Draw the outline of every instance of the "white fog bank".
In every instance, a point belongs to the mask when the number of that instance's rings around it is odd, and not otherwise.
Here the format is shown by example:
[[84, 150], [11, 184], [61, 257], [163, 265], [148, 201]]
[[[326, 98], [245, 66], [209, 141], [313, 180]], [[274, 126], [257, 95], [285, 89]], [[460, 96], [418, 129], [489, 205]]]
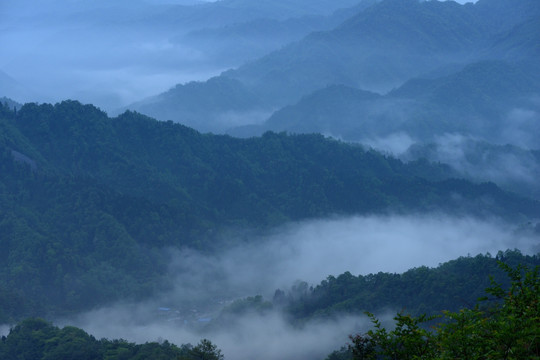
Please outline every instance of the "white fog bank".
[[518, 231], [501, 221], [431, 215], [410, 216], [385, 216], [351, 217], [309, 221], [291, 224], [275, 229], [271, 235], [251, 238], [249, 243], [241, 243], [215, 255], [207, 255], [191, 250], [176, 250], [172, 252], [171, 275], [176, 281], [175, 290], [140, 304], [116, 304], [89, 312], [68, 321], [62, 320], [57, 323], [76, 325], [97, 337], [122, 338], [136, 342], [156, 341], [166, 339], [176, 344], [190, 343], [195, 344], [202, 338], [208, 338], [220, 348], [228, 359], [321, 359], [347, 342], [347, 335], [368, 329], [369, 321], [361, 317], [344, 317], [338, 320], [310, 322], [300, 329], [290, 325], [277, 310], [261, 314], [234, 315], [222, 326], [202, 332], [207, 320], [216, 317], [220, 308], [234, 299], [261, 294], [270, 301], [276, 288], [287, 290], [299, 279], [315, 286], [329, 275], [338, 275], [348, 270], [354, 275], [380, 272], [403, 272], [411, 268], [424, 265], [435, 267], [440, 263], [463, 256], [490, 253], [494, 255], [500, 250], [517, 248], [528, 255], [540, 251], [539, 238], [533, 231]]
[[0, 325], [0, 337], [3, 336], [7, 336], [9, 334], [10, 328], [8, 325]]
[[207, 280], [218, 277], [229, 289], [234, 288], [253, 294], [269, 292], [281, 287], [287, 287], [296, 280], [302, 280], [315, 285], [330, 275], [337, 275], [349, 270], [353, 275], [373, 273], [381, 271], [401, 273], [411, 268], [424, 265], [434, 267], [441, 263], [463, 256], [490, 253], [494, 255], [500, 250], [516, 248], [527, 254], [540, 252], [540, 237], [528, 232], [517, 233], [512, 226], [496, 220], [491, 221], [432, 215], [410, 216], [386, 216], [354, 217], [309, 221], [288, 225], [276, 230], [273, 235], [234, 247], [214, 256], [207, 256], [191, 251], [178, 251], [171, 266], [171, 271], [178, 274], [178, 286], [185, 291], [198, 283], [206, 283], [208, 288], [214, 285]]
[[349, 335], [362, 331], [366, 331], [371, 326], [368, 317], [346, 317], [336, 320], [310, 322], [300, 329], [292, 326], [276, 311], [263, 315], [250, 315], [238, 316], [234, 323], [220, 330], [201, 333], [171, 322], [163, 321], [157, 321], [147, 324], [137, 324], [131, 321], [129, 323], [117, 321], [124, 317], [125, 311], [118, 307], [107, 311], [97, 311], [80, 318], [76, 324], [82, 327], [97, 338], [116, 338], [121, 337], [129, 341], [140, 343], [167, 340], [178, 345], [189, 343], [195, 345], [203, 338], [209, 339], [221, 349], [226, 359], [243, 360], [257, 359], [262, 360], [287, 359], [323, 359], [332, 351], [338, 349], [347, 343]]

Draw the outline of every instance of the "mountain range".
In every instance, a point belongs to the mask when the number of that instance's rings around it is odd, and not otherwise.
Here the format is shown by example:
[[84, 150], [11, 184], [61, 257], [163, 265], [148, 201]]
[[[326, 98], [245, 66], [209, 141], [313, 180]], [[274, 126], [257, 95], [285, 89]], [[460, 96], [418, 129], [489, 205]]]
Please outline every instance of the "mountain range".
[[[462, 5], [452, 2], [409, 0], [274, 1], [226, 0], [205, 3], [194, 0], [94, 2], [47, 0], [47, 7], [37, 9], [31, 1], [6, 1], [0, 11], [3, 15], [18, 7], [23, 10], [1, 24], [3, 41], [24, 33], [30, 50], [37, 34], [54, 57], [55, 87], [76, 96], [94, 89], [109, 104], [117, 103], [108, 85], [130, 78], [172, 84], [177, 73], [213, 69], [205, 81], [185, 81], [109, 114], [95, 105], [73, 100], [46, 103], [14, 101], [29, 90], [0, 69], [0, 96], [0, 124], [0, 326], [31, 316], [82, 320], [81, 313], [106, 314], [108, 324], [126, 312], [134, 322], [173, 324], [174, 329], [222, 330], [253, 329], [246, 321], [255, 319], [267, 327], [275, 314], [289, 331], [304, 336], [308, 322], [332, 320], [366, 311], [386, 311], [404, 307], [416, 314], [458, 309], [479, 295], [490, 274], [503, 278], [495, 263], [538, 265], [538, 237], [540, 233], [540, 150], [536, 136], [540, 133], [540, 3], [536, 0], [480, 0]], [[281, 282], [347, 267], [409, 264], [418, 260], [436, 265], [442, 251], [446, 259], [455, 251], [499, 248], [510, 244], [529, 253], [522, 255], [519, 249], [458, 259], [432, 268], [421, 266], [402, 273], [332, 274], [315, 286], [299, 280], [288, 291], [277, 290], [271, 303], [261, 295], [240, 299], [248, 291], [261, 291]], [[123, 348], [134, 356], [140, 351], [181, 350], [167, 344], [139, 346], [120, 341], [98, 341], [74, 327], [61, 330], [41, 320], [27, 320], [0, 341], [0, 354], [17, 354], [18, 342], [32, 337], [24, 326], [46, 329], [55, 341], [74, 332], [101, 353]], [[39, 66], [37, 49], [33, 58], [15, 56], [19, 49], [13, 46], [1, 66], [14, 70], [18, 61]], [[102, 78], [80, 92], [71, 92], [65, 80], [82, 73], [87, 79]], [[215, 320], [199, 310], [219, 306]], [[73, 29], [72, 40], [58, 35]], [[523, 268], [508, 271], [515, 279]], [[43, 348], [39, 335], [34, 347]]]
[[189, 246], [205, 251], [216, 251], [221, 243], [220, 236], [226, 229], [243, 228], [265, 229], [290, 221], [333, 215], [438, 211], [451, 214], [473, 214], [478, 217], [496, 216], [518, 223], [534, 222], [540, 215], [540, 203], [501, 190], [493, 183], [477, 184], [453, 178], [449, 168], [419, 161], [407, 163], [355, 145], [344, 143], [317, 135], [290, 135], [267, 132], [260, 138], [236, 139], [228, 136], [204, 135], [182, 125], [158, 121], [130, 111], [112, 119], [94, 106], [68, 101], [53, 105], [26, 104], [15, 111], [3, 106], [0, 118], [1, 169], [0, 174], [0, 225], [2, 254], [0, 258], [0, 285], [4, 319], [23, 314], [69, 313], [121, 298], [138, 299], [168, 286], [165, 276], [167, 259], [164, 248]]
[[[238, 91], [250, 91], [259, 101], [243, 108], [236, 107], [234, 101], [229, 109], [204, 108], [198, 115], [184, 116], [181, 110], [173, 114], [167, 110], [189, 108], [191, 100], [171, 91], [153, 98], [150, 106], [143, 101], [130, 107], [162, 120], [171, 119], [205, 131], [223, 131], [225, 125], [219, 120], [225, 111], [245, 117], [244, 123], [260, 124], [260, 118], [252, 115], [255, 107], [263, 112], [274, 111], [288, 105], [293, 105], [304, 97], [330, 86], [339, 85], [384, 94], [415, 78], [433, 77], [435, 73], [458, 76], [459, 72], [475, 63], [500, 60], [510, 62], [528, 63], [524, 75], [537, 74], [534, 61], [538, 56], [538, 44], [533, 40], [539, 36], [537, 18], [540, 14], [537, 3], [529, 0], [511, 1], [497, 1], [483, 0], [473, 4], [460, 5], [454, 2], [385, 0], [366, 6], [332, 30], [315, 32], [274, 52], [229, 71], [224, 72], [220, 77], [237, 80]], [[197, 84], [210, 97], [217, 96], [216, 81], [211, 81]], [[316, 125], [309, 131], [318, 132]], [[450, 93], [447, 97], [452, 98], [456, 94]], [[231, 121], [231, 128], [236, 127], [235, 123]], [[493, 87], [499, 84], [485, 84]], [[348, 129], [344, 128], [341, 132], [346, 133]]]

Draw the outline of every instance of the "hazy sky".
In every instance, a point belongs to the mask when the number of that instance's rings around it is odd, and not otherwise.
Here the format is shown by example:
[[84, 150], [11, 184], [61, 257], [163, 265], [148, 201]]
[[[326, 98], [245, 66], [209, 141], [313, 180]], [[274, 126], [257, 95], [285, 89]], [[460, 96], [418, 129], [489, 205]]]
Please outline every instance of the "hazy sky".
[[122, 105], [164, 91], [178, 83], [208, 78], [221, 72], [226, 66], [207, 58], [197, 50], [173, 42], [172, 37], [180, 33], [181, 29], [166, 31], [158, 26], [150, 16], [160, 16], [164, 10], [161, 6], [150, 7], [139, 2], [135, 7], [131, 1], [115, 2], [113, 6], [107, 7], [103, 5], [94, 9], [89, 5], [82, 7], [79, 3], [87, 4], [91, 2], [60, 1], [48, 1], [42, 2], [5, 2], [0, 9], [0, 46], [5, 50], [0, 61], [0, 70], [8, 75], [20, 85], [16, 94], [12, 96], [19, 101], [37, 100], [42, 101], [57, 101], [61, 99], [74, 98], [87, 102], [93, 102], [106, 108]]

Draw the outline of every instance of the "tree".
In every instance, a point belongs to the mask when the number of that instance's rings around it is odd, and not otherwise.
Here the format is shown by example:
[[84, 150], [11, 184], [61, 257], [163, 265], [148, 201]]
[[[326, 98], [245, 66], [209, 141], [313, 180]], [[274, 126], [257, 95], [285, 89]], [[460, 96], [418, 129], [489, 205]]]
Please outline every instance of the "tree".
[[[463, 309], [457, 312], [443, 312], [442, 321], [433, 329], [429, 330], [425, 324], [434, 319], [424, 315], [417, 317], [399, 314], [395, 317], [396, 325], [394, 330], [388, 332], [373, 315], [369, 314], [375, 328], [362, 335], [351, 336], [352, 343], [348, 347], [353, 359], [439, 359], [443, 360], [458, 359], [516, 359], [540, 360], [540, 279], [538, 265], [533, 270], [519, 264], [515, 269], [499, 261], [499, 266], [506, 272], [511, 281], [510, 289], [505, 291], [501, 285], [492, 280], [492, 285], [485, 291], [493, 297], [489, 303], [481, 303], [470, 309]], [[488, 300], [487, 297], [480, 300]]]
[[[441, 349], [441, 359], [454, 359], [458, 358], [479, 359], [540, 359], [540, 287], [539, 266], [532, 270], [519, 264], [515, 269], [500, 261], [499, 264], [508, 275], [511, 281], [510, 290], [504, 291], [501, 285], [492, 280], [492, 285], [485, 291], [493, 297], [494, 305], [482, 307], [478, 305], [473, 309], [465, 309], [457, 313], [445, 313], [451, 321], [441, 324], [438, 330], [439, 341]], [[484, 301], [489, 299], [485, 296]]]
[[221, 350], [217, 348], [217, 346], [207, 339], [202, 339], [199, 344], [192, 348], [191, 353], [188, 359], [197, 360], [223, 360], [224, 356], [222, 355]]
[[368, 313], [376, 329], [368, 331], [365, 336], [358, 335], [350, 337], [353, 343], [349, 347], [354, 359], [378, 359], [380, 355], [385, 359], [398, 359], [402, 360], [413, 359], [433, 359], [436, 353], [436, 346], [434, 334], [420, 325], [434, 319], [434, 317], [428, 317], [424, 315], [418, 317], [414, 317], [409, 315], [397, 314], [394, 318], [396, 325], [394, 330], [388, 331], [383, 327], [378, 319], [372, 314]]

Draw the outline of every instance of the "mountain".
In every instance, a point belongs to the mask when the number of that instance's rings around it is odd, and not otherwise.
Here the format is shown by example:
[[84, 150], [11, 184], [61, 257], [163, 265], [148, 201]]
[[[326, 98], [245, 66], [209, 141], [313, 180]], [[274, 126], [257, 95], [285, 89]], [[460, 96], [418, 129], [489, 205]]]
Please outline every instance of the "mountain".
[[465, 66], [461, 70], [443, 76], [412, 79], [383, 97], [347, 86], [331, 86], [304, 97], [297, 103], [278, 110], [262, 125], [234, 131], [230, 134], [254, 134], [269, 130], [297, 133], [309, 133], [318, 132], [352, 141], [358, 141], [389, 136], [396, 133], [405, 133], [413, 139], [429, 141], [435, 136], [458, 132], [466, 136], [471, 136], [497, 143], [512, 143], [519, 146], [535, 146], [535, 139], [526, 135], [540, 132], [540, 123], [534, 119], [517, 123], [518, 119], [513, 119], [520, 111], [538, 113], [540, 109], [534, 99], [540, 92], [540, 80], [536, 68], [497, 61], [483, 61]]
[[511, 145], [495, 145], [473, 138], [457, 134], [447, 134], [438, 138], [436, 142], [426, 143], [417, 143], [410, 146], [400, 157], [405, 161], [414, 161], [423, 157], [429, 161], [447, 164], [455, 171], [455, 175], [476, 181], [493, 181], [503, 188], [531, 198], [540, 199], [540, 190], [536, 180], [540, 175], [540, 152], [536, 150], [530, 150]]
[[315, 1], [297, 0], [289, 1], [285, 0], [271, 1], [222, 0], [222, 1], [203, 2], [193, 6], [175, 5], [170, 4], [159, 13], [143, 20], [154, 23], [157, 19], [161, 26], [175, 24], [185, 30], [209, 29], [244, 23], [257, 19], [265, 19], [281, 21], [288, 19], [309, 16], [327, 16], [340, 9], [357, 6], [358, 0], [344, 0], [332, 2], [321, 0]]
[[36, 96], [35, 92], [29, 89], [20, 83], [15, 79], [6, 73], [0, 70], [0, 97], [8, 97], [12, 99], [28, 99]]
[[523, 23], [532, 20], [540, 15], [540, 4], [534, 0], [519, 0], [515, 1], [503, 0], [479, 0], [474, 4], [475, 12], [480, 16], [484, 26], [492, 32], [496, 34], [506, 32]]
[[[169, 360], [177, 359], [192, 360], [221, 353], [212, 343], [205, 339], [207, 346], [198, 345], [194, 347], [190, 343], [177, 346], [166, 341], [150, 342], [142, 344], [129, 343], [125, 340], [117, 339], [112, 340], [104, 339], [98, 340], [81, 329], [73, 326], [66, 326], [61, 329], [42, 319], [35, 319], [31, 318], [23, 321], [12, 327], [7, 335], [0, 343], [0, 358], [7, 360], [11, 360], [19, 358], [30, 359], [56, 359], [69, 358], [101, 360], [105, 359], [114, 360], [156, 359]], [[214, 359], [223, 359], [218, 357]]]
[[[536, 18], [531, 18], [513, 27], [509, 30], [494, 37], [492, 45], [486, 50], [486, 54], [484, 56], [487, 58], [496, 58], [508, 60], [526, 60], [533, 61], [540, 56], [540, 46], [536, 40], [540, 35], [540, 25]], [[539, 10], [536, 14], [540, 14]]]
[[392, 113], [391, 106], [391, 101], [386, 101], [384, 97], [375, 93], [365, 91], [342, 85], [331, 85], [304, 97], [296, 104], [285, 107], [273, 113], [263, 124], [256, 126], [248, 126], [236, 128], [228, 131], [232, 135], [248, 136], [253, 135], [259, 135], [268, 130], [285, 131], [292, 133], [319, 133], [348, 140], [357, 140], [356, 135], [363, 133], [363, 129], [359, 130], [365, 122], [365, 113], [376, 112], [380, 115], [384, 112]]
[[[459, 5], [453, 2], [429, 2], [386, 0], [367, 8], [331, 31], [312, 34], [301, 41], [290, 45], [261, 59], [223, 74], [237, 79], [259, 90], [263, 97], [280, 104], [296, 100], [302, 95], [330, 84], [342, 84], [379, 92], [391, 89], [411, 78], [452, 63], [467, 63], [479, 58], [483, 48], [490, 47], [498, 33], [509, 30], [525, 22], [533, 20], [538, 12], [532, 8], [530, 12], [494, 10], [495, 5], [488, 1], [473, 5]], [[509, 7], [525, 10], [532, 6], [531, 0], [522, 0], [517, 2], [500, 1]], [[504, 19], [506, 27], [497, 28], [486, 26]]]
[[253, 114], [260, 113], [266, 114], [270, 110], [264, 106], [256, 94], [237, 80], [221, 77], [214, 77], [205, 82], [191, 82], [184, 85], [178, 85], [164, 93], [134, 104], [129, 107], [146, 114], [151, 114], [159, 119], [168, 120], [174, 120], [202, 131], [219, 130], [223, 131], [233, 124], [243, 125], [243, 118], [247, 118], [252, 121]]
[[[327, 2], [305, 4], [303, 1], [271, 4], [263, 2], [249, 3], [229, 1], [223, 1], [189, 9], [198, 11], [203, 18], [194, 25], [187, 25], [182, 22], [184, 17], [191, 21], [198, 16], [181, 13], [174, 20], [182, 24], [181, 28], [188, 31], [171, 36], [171, 43], [175, 46], [186, 47], [210, 57], [214, 63], [220, 66], [245, 63], [246, 59], [252, 60], [269, 52], [280, 48], [290, 42], [301, 38], [313, 31], [327, 30], [336, 26], [347, 18], [377, 2], [377, 0], [363, 0], [359, 3], [346, 2], [337, 2], [329, 8], [334, 12], [328, 13], [322, 10], [312, 11], [308, 9], [316, 9], [318, 5], [328, 6]], [[222, 75], [219, 80], [213, 78], [206, 82], [198, 83], [197, 90], [193, 89], [194, 83], [179, 85], [162, 94], [131, 104], [127, 108], [143, 113], [161, 120], [173, 120], [196, 128], [201, 131], [224, 132], [225, 129], [247, 123], [259, 122], [266, 118], [274, 107], [266, 102], [262, 103], [260, 97], [246, 84]], [[252, 92], [251, 98], [256, 97], [248, 109], [239, 109], [236, 105], [237, 101], [232, 100], [230, 108], [225, 107], [209, 113], [206, 107], [195, 108], [192, 104], [204, 102], [203, 98], [224, 97], [229, 95], [221, 93], [223, 82], [236, 82], [237, 91]], [[302, 13], [294, 12], [284, 12], [287, 16], [275, 16], [271, 10], [263, 11], [266, 7], [294, 7], [299, 4], [303, 4]], [[248, 9], [256, 11], [243, 17], [226, 20], [222, 13], [229, 11], [237, 15]], [[192, 91], [197, 95], [184, 96], [186, 92]], [[219, 20], [211, 21], [214, 11]], [[187, 85], [184, 93], [176, 91]], [[224, 105], [231, 99], [225, 98]]]
[[188, 246], [211, 252], [219, 247], [219, 234], [229, 227], [250, 227], [262, 229], [289, 221], [338, 214], [361, 214], [391, 211], [431, 211], [436, 209], [457, 214], [493, 215], [520, 221], [540, 217], [540, 204], [502, 191], [492, 183], [476, 184], [461, 180], [443, 180], [444, 169], [424, 162], [405, 164], [400, 161], [360, 147], [314, 135], [289, 136], [284, 134], [268, 133], [259, 138], [235, 139], [227, 136], [203, 135], [182, 125], [157, 121], [129, 111], [112, 119], [97, 108], [71, 101], [53, 105], [24, 104], [16, 113], [2, 106], [0, 113], [0, 224], [0, 246], [5, 250], [0, 255], [0, 320], [4, 321], [26, 315], [64, 314], [120, 299], [140, 299], [171, 286], [166, 277], [168, 252], [164, 248]]
[[172, 41], [189, 46], [217, 59], [225, 59], [232, 64], [241, 64], [258, 58], [278, 49], [287, 44], [299, 40], [312, 32], [330, 30], [361, 10], [376, 2], [378, 0], [365, 0], [353, 7], [336, 10], [332, 15], [307, 15], [289, 18], [282, 20], [270, 18], [258, 18], [222, 26], [197, 29], [176, 37]]
[[223, 74], [241, 81], [256, 89], [264, 99], [278, 105], [282, 105], [298, 99], [302, 95], [324, 87], [330, 84], [342, 84], [379, 92], [389, 89], [414, 76], [451, 62], [462, 61], [470, 58], [467, 54], [482, 38], [482, 33], [468, 8], [451, 2], [438, 2], [398, 1], [386, 0], [367, 8], [332, 31], [312, 34], [305, 38], [265, 57]]
[[356, 6], [358, 2], [357, 0], [343, 0], [332, 2], [321, 0], [308, 1], [304, 0], [280, 0], [276, 1], [266, 0], [262, 0], [255, 2], [248, 0], [224, 0], [214, 3], [206, 4], [206, 6], [218, 8], [228, 8], [259, 14], [252, 17], [282, 19], [306, 15], [328, 15], [339, 9]]
[[417, 316], [422, 314], [437, 315], [444, 311], [455, 311], [475, 303], [485, 294], [484, 290], [491, 285], [490, 277], [505, 288], [509, 286], [509, 279], [496, 262], [502, 261], [513, 267], [526, 266], [532, 269], [540, 264], [539, 255], [526, 256], [517, 251], [500, 251], [494, 258], [491, 254], [463, 257], [441, 264], [435, 268], [421, 267], [411, 269], [401, 274], [381, 273], [355, 276], [349, 272], [335, 276], [331, 276], [300, 296], [295, 296], [294, 291], [288, 293], [283, 304], [290, 315], [296, 320], [305, 320], [309, 318], [320, 318], [336, 316], [346, 313], [362, 313], [366, 311], [380, 313], [393, 309]]
[[493, 181], [507, 189], [538, 198], [540, 190], [533, 179], [537, 177], [538, 159], [534, 154], [538, 147], [534, 134], [540, 131], [540, 108], [536, 102], [540, 89], [537, 65], [515, 64], [498, 61], [483, 61], [466, 66], [456, 72], [441, 76], [428, 76], [411, 80], [383, 97], [345, 86], [331, 86], [304, 97], [297, 104], [285, 107], [273, 113], [267, 121], [257, 126], [246, 126], [228, 131], [233, 135], [250, 136], [270, 130], [294, 133], [321, 133], [346, 140], [359, 142], [398, 154], [406, 161], [416, 160], [424, 157], [431, 161], [448, 164], [462, 177], [484, 181]]
[[[411, 79], [452, 67], [460, 69], [467, 65], [485, 60], [525, 61], [534, 62], [536, 44], [533, 39], [537, 31], [537, 6], [530, 0], [511, 2], [507, 0], [487, 0], [472, 4], [461, 5], [451, 2], [405, 0], [387, 0], [374, 3], [365, 3], [356, 14], [329, 31], [318, 31], [256, 60], [248, 62], [236, 69], [225, 71], [220, 77], [237, 80], [260, 100], [260, 113], [265, 113], [269, 109], [276, 110], [300, 101], [303, 97], [332, 85], [341, 85], [381, 93], [385, 93], [402, 85]], [[224, 123], [208, 117], [205, 123], [199, 123], [200, 129], [206, 131], [223, 132]], [[260, 116], [254, 116], [252, 110], [244, 113], [245, 124], [257, 124], [261, 122]], [[162, 119], [162, 115], [159, 111], [145, 110], [135, 106], [131, 108]], [[167, 119], [182, 122], [182, 115], [171, 112]], [[208, 84], [208, 94], [213, 93], [212, 84]], [[176, 103], [183, 104], [182, 98], [176, 97]], [[164, 102], [162, 112], [168, 107]], [[505, 26], [493, 26], [500, 23]]]
[[[314, 30], [327, 29], [346, 17], [348, 8], [357, 6], [357, 0], [325, 1], [208, 1], [156, 0], [113, 1], [43, 0], [38, 7], [32, 1], [24, 0], [19, 1], [5, 0], [0, 7], [2, 36], [1, 45], [9, 51], [2, 70], [13, 76], [26, 88], [39, 90], [39, 93], [23, 97], [12, 91], [1, 92], [5, 79], [0, 84], [0, 96], [7, 96], [22, 101], [56, 102], [68, 98], [76, 98], [81, 101], [95, 104], [111, 112], [144, 98], [152, 96], [179, 83], [210, 78], [229, 68], [238, 66], [247, 61], [278, 48], [288, 42], [293, 28], [295, 40]], [[257, 41], [250, 37], [220, 36], [223, 28], [233, 27], [249, 28], [256, 20], [260, 22]], [[275, 36], [272, 32], [276, 27], [284, 27], [282, 34]], [[33, 61], [33, 56], [40, 58], [40, 62]]]

